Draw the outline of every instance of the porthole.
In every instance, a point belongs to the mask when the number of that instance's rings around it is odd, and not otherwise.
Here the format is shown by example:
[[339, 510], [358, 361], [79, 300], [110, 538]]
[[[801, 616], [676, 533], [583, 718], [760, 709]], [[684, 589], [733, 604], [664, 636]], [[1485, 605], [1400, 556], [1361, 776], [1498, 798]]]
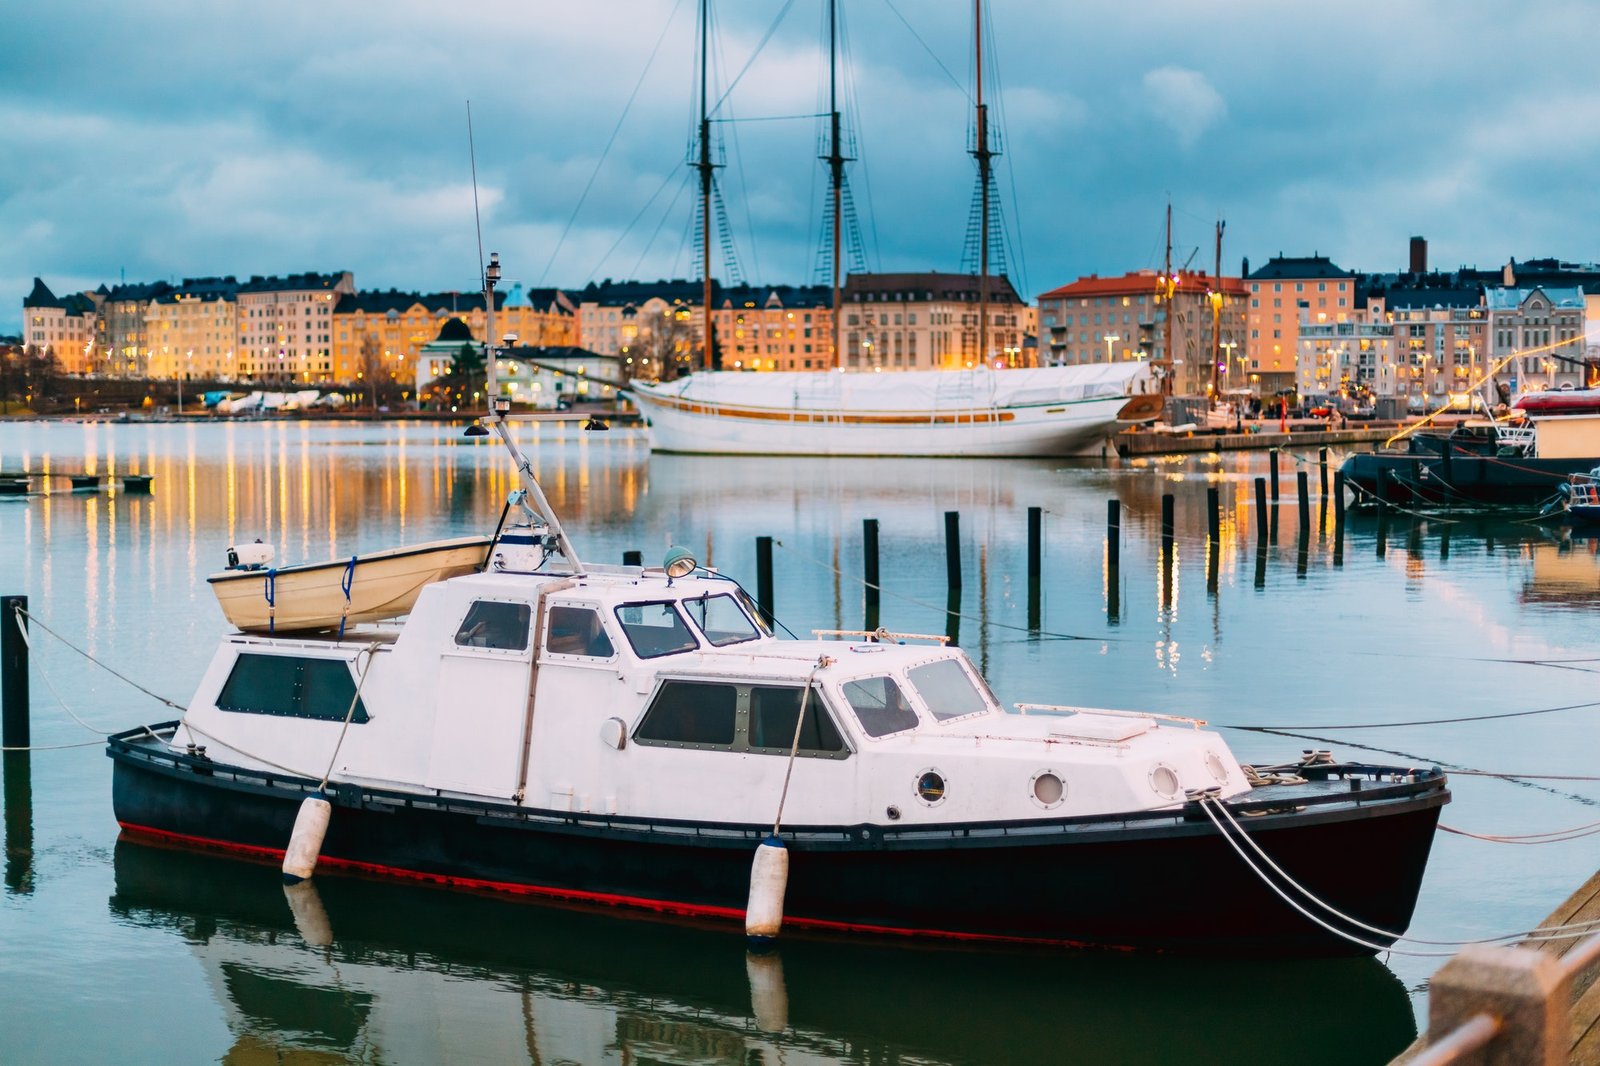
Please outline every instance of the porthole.
[[935, 806], [943, 802], [946, 794], [946, 784], [942, 774], [933, 769], [928, 769], [919, 774], [916, 784], [916, 793], [923, 802], [930, 806]]
[[1209, 773], [1220, 783], [1226, 783], [1228, 776], [1227, 768], [1216, 752], [1212, 751], [1206, 753], [1204, 761]]
[[1046, 809], [1053, 809], [1063, 802], [1066, 791], [1064, 781], [1052, 770], [1043, 770], [1033, 777], [1031, 783], [1031, 794], [1035, 803]]
[[1150, 772], [1149, 777], [1150, 786], [1157, 794], [1168, 799], [1176, 798], [1180, 789], [1180, 784], [1178, 776], [1172, 768], [1158, 763]]

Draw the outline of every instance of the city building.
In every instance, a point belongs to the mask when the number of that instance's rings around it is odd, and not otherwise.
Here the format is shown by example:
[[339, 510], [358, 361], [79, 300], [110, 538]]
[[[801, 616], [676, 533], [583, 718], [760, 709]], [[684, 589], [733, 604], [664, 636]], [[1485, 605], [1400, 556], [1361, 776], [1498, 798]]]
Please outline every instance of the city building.
[[781, 371], [827, 369], [831, 360], [831, 286], [767, 286], [739, 285], [720, 288], [714, 297], [713, 323], [725, 370], [777, 370]]
[[[606, 355], [569, 345], [539, 346], [518, 344], [502, 349], [496, 363], [496, 383], [499, 394], [510, 397], [515, 404], [550, 411], [583, 400], [613, 401], [618, 387], [627, 381], [622, 356]], [[481, 350], [480, 342], [473, 336], [469, 326], [460, 318], [449, 318], [443, 323], [437, 336], [422, 347], [416, 362], [415, 392], [419, 399], [432, 398], [443, 405], [453, 398], [441, 395], [440, 387], [454, 377], [463, 347]], [[485, 379], [469, 383], [459, 400], [474, 408], [486, 406], [479, 390], [486, 383]]]
[[100, 314], [97, 323], [97, 344], [104, 373], [118, 377], [146, 378], [150, 376], [150, 352], [146, 324], [150, 306], [155, 299], [171, 291], [172, 286], [165, 282], [120, 284], [104, 292], [100, 302]]
[[1501, 286], [1485, 289], [1488, 366], [1506, 362], [1494, 379], [1505, 382], [1511, 392], [1531, 389], [1582, 388], [1589, 382], [1592, 364], [1586, 363], [1584, 346], [1585, 328], [1585, 293], [1580, 287]]
[[240, 377], [235, 355], [239, 340], [236, 297], [239, 286], [235, 277], [184, 279], [182, 284], [153, 298], [147, 306], [146, 321], [149, 355], [146, 363], [148, 376], [162, 381], [182, 377], [186, 380], [231, 381]]
[[1259, 395], [1267, 396], [1296, 387], [1301, 353], [1299, 344], [1301, 323], [1340, 323], [1352, 321], [1356, 313], [1355, 273], [1339, 268], [1325, 256], [1287, 257], [1279, 255], [1255, 272], [1244, 271], [1248, 300], [1244, 371]]
[[[841, 365], [847, 369], [951, 369], [975, 366], [979, 361], [979, 275], [930, 273], [851, 274], [846, 280], [841, 295]], [[1024, 303], [1007, 277], [997, 276], [989, 278], [987, 356], [992, 364], [1021, 366], [1034, 349], [1024, 348], [1024, 340], [1031, 332], [1032, 308]]]
[[23, 302], [25, 321], [24, 346], [55, 357], [63, 372], [75, 374], [85, 372], [92, 364], [95, 351], [97, 308], [93, 294], [73, 293], [57, 298], [39, 277], [35, 277], [32, 290]]
[[[1166, 288], [1158, 271], [1142, 270], [1114, 277], [1088, 275], [1038, 297], [1039, 358], [1048, 365], [1066, 365], [1143, 358], [1170, 369], [1173, 393], [1180, 395], [1206, 395], [1214, 383], [1221, 390], [1249, 385], [1240, 373], [1246, 292], [1241, 278], [1215, 278], [1205, 273], [1179, 274], [1171, 292], [1173, 354], [1168, 364], [1166, 321]], [[1213, 356], [1218, 363], [1213, 375]]]
[[297, 384], [332, 384], [340, 381], [333, 364], [333, 309], [339, 296], [355, 292], [352, 274], [347, 271], [324, 274], [311, 272], [281, 277], [254, 276], [237, 287], [238, 347], [236, 357], [240, 378], [285, 386]]

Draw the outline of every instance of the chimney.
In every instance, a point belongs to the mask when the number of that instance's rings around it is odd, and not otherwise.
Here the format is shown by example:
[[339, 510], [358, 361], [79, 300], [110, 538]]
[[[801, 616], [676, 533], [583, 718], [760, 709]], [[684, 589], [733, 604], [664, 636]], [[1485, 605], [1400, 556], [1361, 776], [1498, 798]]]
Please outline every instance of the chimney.
[[1420, 275], [1427, 273], [1427, 243], [1425, 238], [1421, 236], [1411, 236], [1410, 241], [1409, 269], [1411, 273]]
[[1503, 270], [1503, 276], [1502, 283], [1504, 287], [1510, 288], [1515, 287], [1514, 259], [1508, 261]]

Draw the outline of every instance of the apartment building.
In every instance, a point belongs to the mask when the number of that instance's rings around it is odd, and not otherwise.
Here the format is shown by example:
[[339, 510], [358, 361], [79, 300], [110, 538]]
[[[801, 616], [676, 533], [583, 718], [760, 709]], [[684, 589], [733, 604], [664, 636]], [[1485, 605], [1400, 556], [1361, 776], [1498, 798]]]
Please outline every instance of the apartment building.
[[154, 300], [172, 290], [172, 286], [165, 282], [118, 284], [107, 291], [101, 301], [99, 320], [97, 324], [97, 340], [106, 374], [125, 377], [149, 377], [150, 350], [147, 328], [148, 311]]
[[764, 286], [742, 285], [721, 288], [714, 299], [713, 322], [723, 369], [781, 371], [827, 369], [831, 362], [831, 286]]
[[93, 293], [70, 293], [58, 299], [39, 277], [35, 277], [32, 289], [23, 302], [24, 312], [23, 345], [43, 353], [54, 354], [64, 373], [85, 373], [93, 363], [96, 352], [97, 306]]
[[239, 342], [237, 292], [240, 285], [233, 276], [189, 279], [153, 298], [146, 307], [145, 329], [149, 351], [146, 363], [148, 376], [159, 379], [233, 380], [240, 376], [236, 358]]
[[[1214, 382], [1221, 389], [1240, 385], [1238, 367], [1245, 320], [1245, 290], [1242, 278], [1215, 278], [1204, 272], [1178, 275], [1170, 294], [1172, 352], [1168, 363], [1166, 319], [1169, 311], [1167, 289], [1158, 271], [1142, 270], [1113, 277], [1086, 276], [1038, 297], [1039, 358], [1048, 365], [1067, 365], [1139, 358], [1150, 359], [1170, 372], [1173, 392], [1180, 395], [1205, 395]], [[1213, 356], [1218, 361], [1215, 375], [1212, 371]]]
[[355, 292], [353, 277], [348, 270], [326, 274], [311, 272], [280, 277], [254, 276], [237, 287], [238, 348], [237, 353], [238, 377], [275, 384], [332, 384], [339, 380], [333, 364], [333, 309], [339, 296]]
[[1352, 322], [1356, 313], [1355, 273], [1340, 268], [1324, 256], [1286, 257], [1279, 254], [1256, 272], [1245, 271], [1248, 300], [1244, 372], [1260, 395], [1270, 395], [1280, 390], [1297, 387], [1300, 353], [1300, 323]]
[[[984, 358], [979, 351], [979, 275], [928, 273], [850, 274], [841, 293], [841, 365], [847, 369], [928, 369], [973, 367]], [[1032, 308], [1023, 302], [1007, 277], [997, 275], [988, 281], [987, 359], [991, 364], [1023, 366], [1035, 350], [1023, 345], [1034, 317]]]
[[1506, 361], [1494, 377], [1506, 383], [1512, 391], [1568, 387], [1583, 388], [1587, 385], [1591, 370], [1585, 360], [1585, 291], [1578, 287], [1538, 287], [1498, 286], [1485, 290], [1487, 369]]

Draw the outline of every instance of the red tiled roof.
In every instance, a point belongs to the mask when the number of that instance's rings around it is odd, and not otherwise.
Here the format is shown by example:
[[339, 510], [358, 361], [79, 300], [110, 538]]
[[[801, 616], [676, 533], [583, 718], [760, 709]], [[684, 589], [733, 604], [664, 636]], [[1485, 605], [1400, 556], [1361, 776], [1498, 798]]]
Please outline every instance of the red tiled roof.
[[[1143, 270], [1114, 277], [1102, 277], [1090, 275], [1041, 295], [1039, 300], [1071, 297], [1136, 295], [1156, 292], [1158, 284], [1158, 271]], [[1203, 271], [1179, 274], [1178, 292], [1203, 294], [1212, 290], [1212, 277]], [[1247, 291], [1241, 278], [1222, 276], [1220, 290], [1229, 295], [1243, 297]]]

